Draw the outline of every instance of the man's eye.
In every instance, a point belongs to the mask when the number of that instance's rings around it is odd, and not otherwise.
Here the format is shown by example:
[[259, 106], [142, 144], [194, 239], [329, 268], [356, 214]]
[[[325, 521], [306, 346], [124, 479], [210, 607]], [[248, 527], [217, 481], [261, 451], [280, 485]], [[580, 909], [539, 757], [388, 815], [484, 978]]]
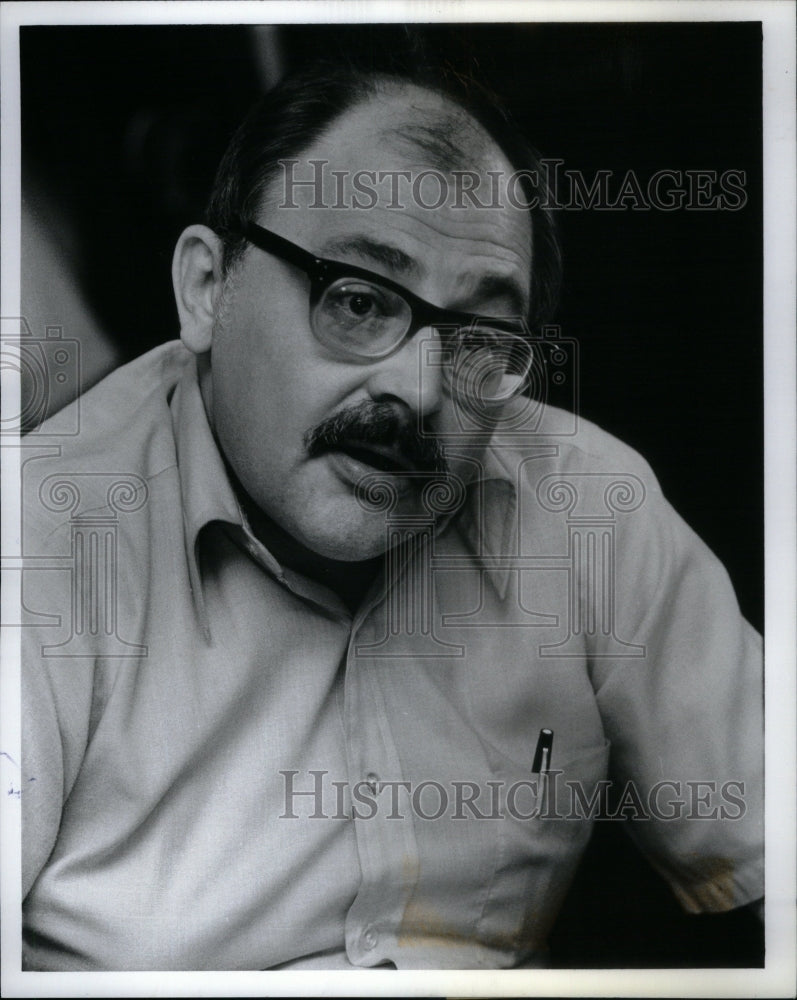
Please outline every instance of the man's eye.
[[375, 303], [373, 297], [367, 293], [356, 292], [352, 293], [347, 296], [347, 304], [350, 311], [359, 316], [363, 316], [372, 311], [375, 307]]
[[343, 316], [347, 315], [353, 319], [377, 319], [390, 313], [389, 306], [382, 294], [375, 287], [347, 284], [336, 288], [329, 295], [329, 305]]

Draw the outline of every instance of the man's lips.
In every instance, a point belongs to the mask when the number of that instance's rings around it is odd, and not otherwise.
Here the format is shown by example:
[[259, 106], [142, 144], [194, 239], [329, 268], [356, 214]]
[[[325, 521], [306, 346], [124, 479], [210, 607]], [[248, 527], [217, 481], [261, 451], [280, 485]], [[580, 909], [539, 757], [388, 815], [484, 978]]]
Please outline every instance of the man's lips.
[[331, 450], [348, 456], [365, 466], [369, 466], [378, 471], [400, 476], [413, 471], [413, 467], [406, 457], [395, 449], [388, 446], [368, 443], [350, 443], [346, 442]]

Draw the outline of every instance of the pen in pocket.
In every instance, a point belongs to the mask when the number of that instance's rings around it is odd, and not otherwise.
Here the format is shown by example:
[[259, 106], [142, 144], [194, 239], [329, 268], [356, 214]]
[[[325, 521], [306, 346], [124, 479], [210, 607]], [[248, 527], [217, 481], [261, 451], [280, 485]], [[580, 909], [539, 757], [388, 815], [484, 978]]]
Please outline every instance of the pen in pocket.
[[547, 802], [548, 794], [548, 774], [550, 769], [553, 739], [553, 730], [546, 728], [540, 730], [532, 766], [532, 773], [540, 776], [539, 785], [537, 793], [538, 803], [542, 806]]
[[547, 774], [550, 769], [553, 738], [553, 730], [544, 728], [540, 730], [532, 767], [532, 773], [541, 774]]

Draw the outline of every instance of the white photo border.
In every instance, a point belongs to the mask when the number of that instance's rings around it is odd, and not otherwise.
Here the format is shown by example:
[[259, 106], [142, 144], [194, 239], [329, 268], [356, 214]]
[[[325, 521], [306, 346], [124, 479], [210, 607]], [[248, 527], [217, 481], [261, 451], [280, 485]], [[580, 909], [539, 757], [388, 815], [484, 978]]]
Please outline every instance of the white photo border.
[[[797, 421], [795, 417], [795, 103], [794, 1], [781, 0], [614, 0], [605, 3], [576, 0], [504, 0], [487, 5], [469, 0], [373, 0], [369, 2], [274, 1], [265, 3], [173, 2], [3, 3], [0, 12], [2, 116], [2, 276], [0, 286], [0, 316], [20, 316], [20, 199], [19, 28], [26, 24], [161, 24], [406, 22], [617, 21], [761, 21], [763, 26], [765, 415], [766, 701], [766, 828], [766, 966], [762, 969], [579, 970], [430, 972], [218, 972], [52, 973], [21, 972], [19, 799], [2, 795], [2, 994], [7, 997], [76, 996], [456, 995], [461, 996], [786, 996], [795, 994], [795, 941], [797, 937], [795, 751], [797, 688], [795, 670], [797, 586], [795, 568], [795, 456], [797, 452]], [[2, 633], [2, 752], [19, 759], [19, 629], [8, 628]], [[4, 438], [1, 451], [3, 496], [2, 550], [5, 557], [20, 553], [19, 448]], [[2, 614], [19, 606], [19, 574], [10, 574], [2, 580]], [[19, 412], [19, 386], [14, 377], [3, 371], [3, 410]]]

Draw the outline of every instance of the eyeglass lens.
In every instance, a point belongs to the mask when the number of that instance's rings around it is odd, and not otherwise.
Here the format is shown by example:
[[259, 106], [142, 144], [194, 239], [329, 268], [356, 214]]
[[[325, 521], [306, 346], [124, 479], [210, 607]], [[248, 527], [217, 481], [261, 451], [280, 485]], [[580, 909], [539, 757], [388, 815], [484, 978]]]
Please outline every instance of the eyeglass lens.
[[[318, 339], [332, 349], [356, 358], [377, 359], [389, 355], [401, 342], [412, 324], [412, 310], [408, 302], [391, 290], [361, 279], [340, 278], [326, 288], [312, 310], [313, 329]], [[488, 320], [479, 320], [467, 328], [440, 330], [447, 348], [441, 365], [446, 382], [459, 397], [477, 399], [483, 403], [500, 403], [521, 392], [526, 382], [532, 361], [531, 348], [525, 339], [510, 331], [513, 327], [512, 321], [502, 321], [500, 329], [492, 328]], [[519, 320], [515, 326], [519, 334], [523, 330]]]

